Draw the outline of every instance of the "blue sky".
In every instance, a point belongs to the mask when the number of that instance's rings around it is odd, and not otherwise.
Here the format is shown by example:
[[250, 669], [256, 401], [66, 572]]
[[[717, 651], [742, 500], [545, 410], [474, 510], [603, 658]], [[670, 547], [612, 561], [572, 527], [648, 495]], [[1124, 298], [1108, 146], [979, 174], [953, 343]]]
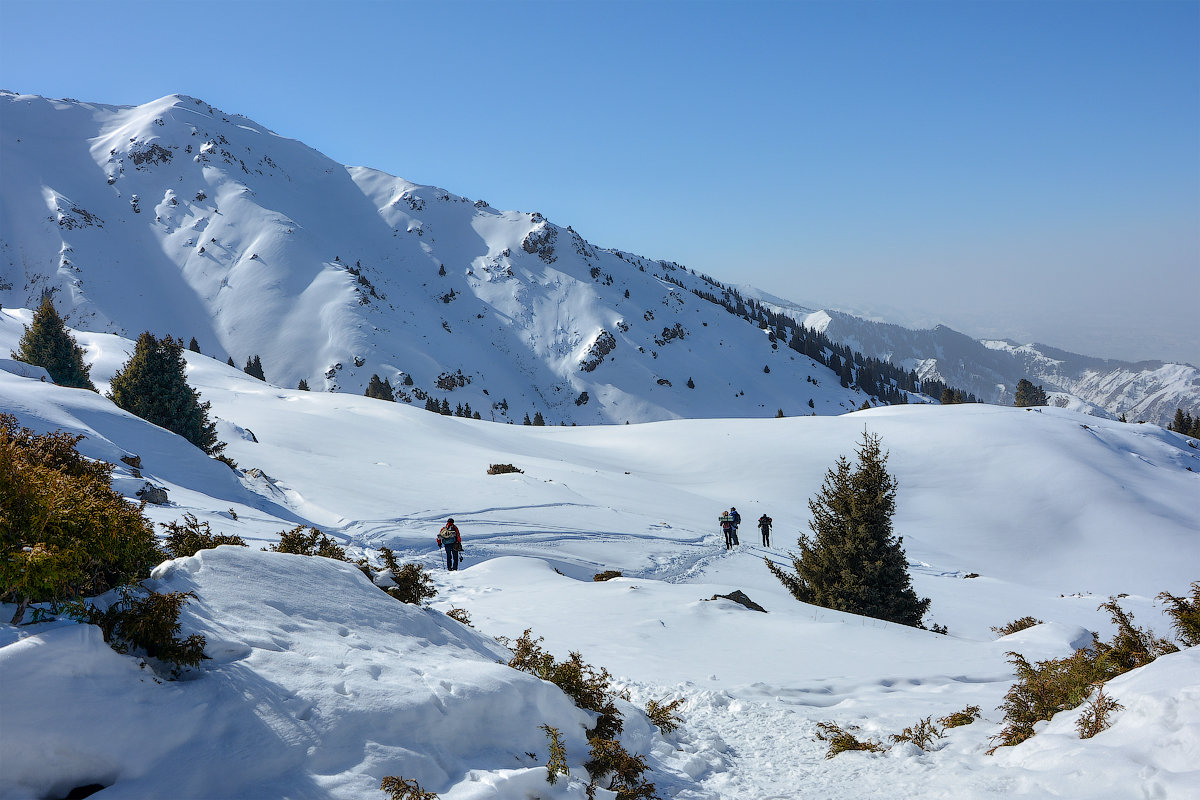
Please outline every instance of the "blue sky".
[[140, 2], [0, 1], [0, 88], [114, 104], [137, 104], [180, 91], [304, 141], [342, 163], [366, 165], [505, 208], [540, 212], [596, 244], [678, 261], [724, 281], [750, 283], [796, 301], [864, 311], [904, 324], [949, 324], [969, 334], [1041, 341], [1094, 356], [1200, 359], [1200, 2], [962, 1], [526, 2]]

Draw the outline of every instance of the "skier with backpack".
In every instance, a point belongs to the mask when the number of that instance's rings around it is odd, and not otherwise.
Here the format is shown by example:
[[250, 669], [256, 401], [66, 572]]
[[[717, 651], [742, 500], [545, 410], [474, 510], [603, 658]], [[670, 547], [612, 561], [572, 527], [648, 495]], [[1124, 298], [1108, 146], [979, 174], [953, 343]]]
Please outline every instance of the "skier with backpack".
[[725, 538], [725, 545], [727, 550], [732, 549], [733, 545], [737, 543], [735, 533], [734, 518], [727, 509], [719, 518], [720, 525]]
[[732, 506], [729, 512], [733, 522], [733, 545], [739, 545], [740, 543], [738, 537], [738, 527], [740, 526], [741, 518], [740, 513]]
[[773, 520], [765, 513], [759, 518], [758, 523], [762, 536], [763, 546], [768, 548], [770, 545], [770, 532]]
[[438, 547], [446, 550], [447, 571], [457, 571], [462, 549], [461, 534], [453, 519], [449, 518], [446, 525], [442, 527], [437, 536]]

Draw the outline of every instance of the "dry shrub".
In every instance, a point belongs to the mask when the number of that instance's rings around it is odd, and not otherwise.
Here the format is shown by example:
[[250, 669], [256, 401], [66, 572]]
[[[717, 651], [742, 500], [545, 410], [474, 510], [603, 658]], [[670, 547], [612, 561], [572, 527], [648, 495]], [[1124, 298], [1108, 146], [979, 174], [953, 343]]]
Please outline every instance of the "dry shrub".
[[615, 570], [608, 570], [595, 574], [593, 578], [593, 582], [604, 582], [616, 578], [623, 577], [622, 572]]
[[55, 605], [96, 595], [143, 578], [164, 558], [152, 526], [142, 513], [143, 506], [131, 504], [110, 487], [112, 465], [91, 460], [78, 453], [76, 446], [83, 437], [60, 432], [37, 434], [27, 428], [18, 428], [15, 416], [0, 413], [0, 601], [16, 603], [12, 624], [19, 624], [30, 604], [46, 602]]
[[833, 722], [817, 722], [817, 740], [828, 742], [829, 748], [825, 756], [828, 760], [843, 752], [852, 751], [882, 752], [887, 750], [886, 746], [877, 741], [869, 739], [865, 741], [859, 739], [853, 734], [860, 729], [853, 725], [845, 729]]
[[1172, 627], [1181, 643], [1186, 647], [1200, 645], [1200, 582], [1192, 582], [1191, 587], [1191, 598], [1174, 596], [1164, 591], [1158, 595], [1157, 599], [1166, 605], [1165, 613], [1172, 619]]
[[437, 595], [437, 591], [429, 574], [420, 564], [412, 563], [405, 563], [398, 572], [394, 571], [392, 577], [396, 585], [385, 590], [389, 595], [406, 604], [420, 605], [424, 600], [433, 598]]
[[333, 538], [315, 528], [299, 525], [294, 528], [280, 533], [280, 541], [266, 549], [274, 552], [323, 557], [350, 563], [345, 551]]
[[906, 728], [899, 734], [890, 735], [893, 744], [904, 742], [912, 743], [922, 750], [928, 751], [936, 740], [942, 738], [944, 734], [932, 721], [931, 717], [926, 717], [914, 725]]
[[683, 717], [675, 710], [684, 702], [684, 698], [678, 698], [672, 701], [661, 703], [652, 699], [647, 702], [645, 710], [651, 722], [657, 726], [663, 734], [670, 733], [678, 728]]
[[617, 800], [650, 800], [657, 797], [654, 784], [643, 780], [643, 774], [647, 769], [646, 761], [642, 756], [629, 754], [618, 741], [597, 736], [589, 739], [591, 759], [584, 765], [592, 779], [588, 793], [589, 797], [594, 797], [594, 789], [607, 777], [609, 791], [615, 791]]
[[980, 707], [976, 705], [970, 705], [960, 711], [954, 712], [946, 716], [939, 719], [938, 722], [945, 729], [953, 728], [971, 724], [976, 719], [980, 718]]
[[1081, 739], [1088, 739], [1112, 726], [1108, 717], [1111, 712], [1122, 710], [1123, 706], [1105, 694], [1101, 686], [1094, 695], [1085, 703], [1083, 711], [1076, 723], [1076, 729]]
[[512, 464], [490, 464], [486, 474], [493, 475], [514, 473], [523, 474], [523, 470], [516, 467]]
[[177, 676], [183, 667], [196, 667], [204, 658], [205, 637], [195, 634], [183, 639], [177, 638], [181, 627], [178, 620], [181, 609], [195, 594], [190, 592], [152, 593], [145, 597], [137, 597], [130, 591], [124, 591], [122, 599], [102, 612], [90, 606], [82, 616], [83, 620], [100, 626], [104, 639], [116, 652], [123, 653], [139, 650], [149, 657], [174, 665], [173, 674]]
[[1131, 615], [1120, 607], [1116, 598], [1110, 598], [1098, 608], [1108, 611], [1117, 630], [1112, 640], [1106, 643], [1093, 634], [1093, 645], [1078, 650], [1068, 657], [1043, 661], [1031, 664], [1019, 654], [1009, 652], [1009, 660], [1016, 668], [1017, 680], [1007, 693], [1000, 709], [1005, 712], [1004, 727], [992, 740], [998, 743], [988, 752], [994, 752], [998, 747], [1018, 744], [1034, 734], [1034, 725], [1039, 721], [1050, 719], [1057, 712], [1077, 707], [1086, 700], [1096, 687], [1111, 679], [1131, 670], [1148, 664], [1158, 657], [1179, 650], [1175, 645], [1135, 626]]
[[408, 780], [402, 777], [388, 776], [381, 780], [380, 790], [388, 793], [389, 800], [437, 800], [438, 796], [436, 793], [425, 791], [420, 787], [416, 780]]
[[469, 627], [474, 627], [466, 610], [458, 607], [453, 607], [447, 612], [447, 616]]
[[998, 627], [993, 627], [990, 629], [1000, 637], [1007, 636], [1043, 623], [1043, 621], [1030, 616], [1025, 616]]
[[559, 728], [546, 724], [540, 726], [546, 733], [549, 740], [549, 757], [547, 767], [547, 782], [552, 785], [556, 784], [560, 775], [570, 776], [570, 771], [566, 761], [566, 753]]
[[221, 545], [247, 546], [245, 541], [237, 535], [212, 534], [208, 522], [199, 522], [193, 514], [185, 512], [182, 524], [178, 521], [161, 524], [167, 533], [165, 549], [172, 558], [192, 556], [200, 550], [211, 549]]

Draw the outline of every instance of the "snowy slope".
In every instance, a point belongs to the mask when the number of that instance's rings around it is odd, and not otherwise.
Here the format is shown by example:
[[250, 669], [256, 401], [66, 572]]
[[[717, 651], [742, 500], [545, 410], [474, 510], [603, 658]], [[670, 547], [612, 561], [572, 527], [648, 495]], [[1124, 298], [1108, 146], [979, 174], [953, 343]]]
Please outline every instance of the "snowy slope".
[[417, 185], [370, 169], [339, 165], [309, 147], [193, 98], [174, 95], [137, 107], [114, 107], [0, 92], [5, 123], [0, 133], [5, 179], [0, 196], [0, 305], [33, 309], [48, 290], [74, 329], [135, 336], [143, 330], [197, 340], [203, 353], [240, 365], [259, 354], [269, 381], [291, 387], [304, 378], [312, 388], [361, 393], [373, 373], [385, 378], [418, 408], [430, 396], [502, 421], [542, 412], [547, 422], [618, 422], [705, 416], [767, 417], [776, 414], [838, 413], [860, 407], [866, 396], [843, 388], [825, 367], [769, 340], [766, 333], [692, 291], [721, 295], [724, 289], [672, 263], [594, 247], [573, 231], [531, 213], [501, 211], [432, 186]]
[[[184, 616], [184, 633], [205, 633], [212, 659], [186, 681], [162, 684], [101, 644], [96, 630], [62, 623], [0, 628], [1, 794], [6, 797], [60, 796], [73, 786], [97, 781], [111, 797], [365, 797], [384, 775], [404, 775], [448, 800], [582, 797], [584, 720], [556, 690], [494, 664], [503, 655], [489, 639], [533, 630], [559, 658], [572, 649], [613, 673], [638, 707], [648, 699], [683, 698], [683, 729], [662, 737], [629, 705], [625, 746], [647, 757], [662, 798], [881, 797], [1197, 797], [1200, 705], [1196, 649], [1172, 656], [1112, 684], [1124, 708], [1112, 729], [1085, 743], [1071, 738], [1071, 713], [1045, 727], [1046, 736], [986, 757], [1001, 718], [995, 709], [1012, 679], [1006, 651], [1047, 659], [1110, 627], [1096, 605], [1119, 592], [1139, 623], [1166, 633], [1166, 621], [1152, 599], [1159, 591], [1185, 592], [1200, 563], [1200, 454], [1185, 438], [1151, 425], [1128, 425], [1059, 410], [976, 406], [883, 408], [836, 417], [671, 421], [625, 426], [531, 428], [452, 418], [350, 394], [301, 392], [269, 386], [209, 357], [188, 353], [189, 380], [209, 402], [241, 471], [235, 473], [169, 434], [113, 408], [102, 396], [0, 371], [0, 407], [36, 430], [66, 429], [88, 435], [80, 448], [93, 457], [142, 456], [143, 480], [119, 463], [115, 486], [130, 495], [146, 480], [170, 489], [171, 505], [146, 507], [155, 522], [175, 521], [187, 512], [252, 542], [250, 550], [223, 548], [159, 567], [151, 586], [198, 593]], [[943, 636], [798, 604], [764, 570], [762, 558], [782, 560], [808, 522], [807, 502], [836, 456], [849, 453], [865, 428], [881, 435], [899, 484], [897, 522], [918, 593], [933, 599], [929, 620], [950, 626]], [[429, 611], [400, 606], [344, 565], [256, 551], [298, 521], [313, 523], [370, 558], [381, 544], [433, 569], [439, 591]], [[846, 754], [828, 762], [814, 736], [819, 720], [859, 725], [876, 739], [970, 705], [982, 706], [984, 719], [952, 732], [929, 754], [901, 744], [882, 755]], [[715, 517], [732, 503], [750, 521], [765, 511], [777, 521], [771, 548], [748, 525], [732, 554], [718, 544]], [[101, 387], [133, 345], [119, 336], [80, 334]], [[572, 782], [546, 784], [543, 723], [566, 733]], [[445, 573], [432, 537], [448, 515], [463, 528], [466, 569]], [[1028, 614], [1047, 623], [997, 641], [988, 628]], [[22, 314], [0, 315], [0, 349], [15, 345]], [[710, 597], [745, 590], [768, 614]], [[465, 608], [478, 634], [436, 613]], [[524, 473], [489, 476], [487, 465], [513, 462]], [[590, 577], [617, 568], [626, 577], [597, 584]]]

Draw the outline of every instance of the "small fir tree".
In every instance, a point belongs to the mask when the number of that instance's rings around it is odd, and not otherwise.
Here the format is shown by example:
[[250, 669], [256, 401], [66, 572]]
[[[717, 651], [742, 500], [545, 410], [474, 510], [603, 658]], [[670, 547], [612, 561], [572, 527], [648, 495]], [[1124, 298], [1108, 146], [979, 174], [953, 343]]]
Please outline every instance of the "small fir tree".
[[306, 391], [310, 391], [310, 388], [306, 380], [302, 378], [298, 381], [297, 390]]
[[18, 350], [11, 353], [11, 357], [19, 361], [44, 368], [58, 386], [96, 390], [90, 378], [90, 366], [83, 363], [83, 351], [67, 330], [64, 322], [57, 312], [49, 295], [45, 295], [30, 324], [18, 344]]
[[257, 354], [247, 359], [246, 366], [242, 369], [245, 373], [260, 380], [266, 381], [260, 358]]
[[1016, 390], [1014, 406], [1019, 407], [1027, 407], [1046, 406], [1048, 402], [1046, 394], [1042, 386], [1034, 386], [1029, 380], [1022, 378], [1018, 383]]
[[545, 426], [545, 421], [543, 416], [540, 411], [536, 411], [532, 421], [532, 426]]
[[887, 453], [883, 453], [880, 436], [865, 432], [857, 450], [858, 466], [853, 468], [843, 455], [828, 472], [818, 496], [809, 500], [813, 538], [803, 535], [798, 539], [800, 554], [790, 554], [795, 572], [790, 572], [767, 560], [767, 566], [798, 601], [911, 626], [919, 626], [931, 600], [919, 599], [912, 588], [901, 538], [894, 535], [892, 528], [897, 482], [886, 470]]
[[182, 436], [209, 455], [218, 455], [226, 445], [218, 441], [215, 426], [208, 416], [210, 402], [200, 403], [199, 394], [186, 383], [182, 342], [169, 336], [160, 340], [145, 331], [138, 339], [132, 356], [112, 379], [108, 396], [116, 405], [146, 420]]
[[193, 336], [190, 340], [188, 345], [188, 349], [192, 352], [199, 353], [201, 352], [197, 339]]
[[227, 365], [231, 367], [235, 367], [236, 366], [234, 361], [230, 355], [227, 360]]
[[364, 394], [368, 397], [393, 402], [395, 401], [393, 389], [388, 380], [381, 380], [377, 374], [373, 374], [370, 380], [367, 388]]

